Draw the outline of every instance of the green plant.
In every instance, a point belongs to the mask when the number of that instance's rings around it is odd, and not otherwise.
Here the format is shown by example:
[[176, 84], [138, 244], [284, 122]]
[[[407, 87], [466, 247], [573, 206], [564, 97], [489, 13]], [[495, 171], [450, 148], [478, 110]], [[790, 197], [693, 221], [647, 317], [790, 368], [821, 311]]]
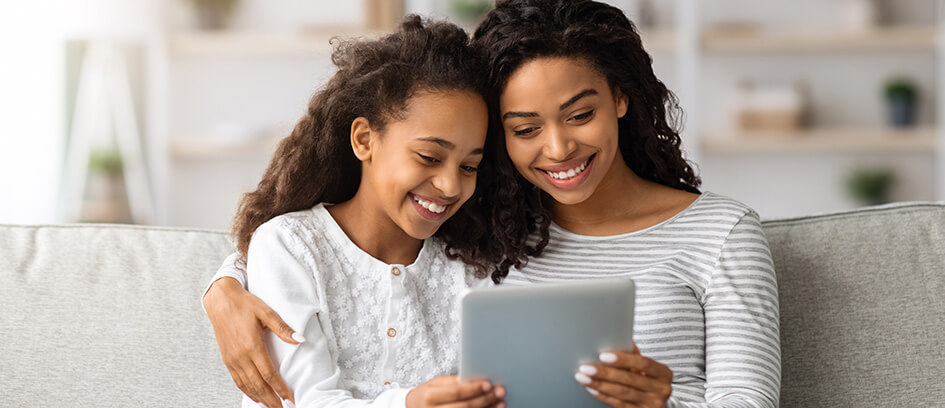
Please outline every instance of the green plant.
[[471, 21], [477, 19], [494, 8], [495, 0], [452, 0], [452, 8], [453, 12], [458, 18]]
[[115, 149], [103, 150], [94, 151], [90, 154], [89, 163], [89, 169], [91, 173], [98, 172], [112, 174], [119, 174], [123, 172], [123, 160], [121, 154]]
[[875, 205], [888, 202], [888, 196], [892, 186], [895, 182], [895, 173], [890, 169], [881, 168], [879, 169], [860, 168], [854, 170], [846, 180], [847, 189], [852, 197], [868, 205]]
[[914, 82], [906, 78], [895, 78], [886, 82], [884, 89], [884, 93], [887, 99], [901, 98], [910, 100], [914, 99], [917, 92]]

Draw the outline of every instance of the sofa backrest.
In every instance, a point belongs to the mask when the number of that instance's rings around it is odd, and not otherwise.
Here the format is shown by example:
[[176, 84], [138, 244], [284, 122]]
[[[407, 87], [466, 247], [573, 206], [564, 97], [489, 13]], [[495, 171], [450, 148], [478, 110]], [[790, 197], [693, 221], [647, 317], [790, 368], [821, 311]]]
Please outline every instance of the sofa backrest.
[[772, 252], [779, 281], [782, 354], [782, 382], [781, 403], [782, 407], [856, 407], [941, 406], [945, 401], [945, 238], [945, 205], [915, 203], [890, 205], [833, 214], [765, 222], [765, 230]]
[[[223, 232], [115, 225], [0, 226], [0, 396], [3, 406], [110, 407], [143, 406], [181, 406], [230, 407], [238, 404], [240, 396], [223, 365], [199, 299], [210, 277], [233, 246]], [[945, 204], [899, 204], [833, 214], [764, 222], [779, 278], [783, 372], [781, 403], [782, 407], [936, 406], [945, 401], [945, 231]]]
[[210, 325], [203, 312], [199, 299], [210, 277], [233, 247], [223, 232], [112, 225], [72, 225], [68, 226], [0, 226], [0, 360], [0, 406], [96, 407], [169, 406], [233, 407], [238, 405], [241, 398], [220, 358]]

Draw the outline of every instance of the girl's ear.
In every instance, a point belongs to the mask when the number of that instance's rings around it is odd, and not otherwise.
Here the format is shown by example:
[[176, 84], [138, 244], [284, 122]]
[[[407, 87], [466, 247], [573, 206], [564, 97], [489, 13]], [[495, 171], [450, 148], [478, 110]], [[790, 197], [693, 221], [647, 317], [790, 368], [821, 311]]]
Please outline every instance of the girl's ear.
[[614, 93], [616, 105], [617, 117], [622, 119], [626, 114], [628, 110], [629, 101], [629, 97], [619, 90], [616, 90]]
[[370, 126], [369, 121], [363, 117], [359, 117], [352, 121], [350, 135], [352, 148], [355, 155], [360, 161], [365, 162], [370, 161], [373, 149], [373, 139], [374, 133]]

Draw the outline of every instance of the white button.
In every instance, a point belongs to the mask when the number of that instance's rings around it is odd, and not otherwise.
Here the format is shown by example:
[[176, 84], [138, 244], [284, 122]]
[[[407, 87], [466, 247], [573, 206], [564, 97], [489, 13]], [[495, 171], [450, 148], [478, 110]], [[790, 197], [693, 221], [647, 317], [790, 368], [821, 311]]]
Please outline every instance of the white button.
[[400, 268], [395, 266], [391, 268], [391, 273], [395, 276], [400, 276], [402, 272], [401, 272]]
[[394, 328], [389, 328], [387, 331], [387, 335], [392, 338], [395, 337], [397, 332], [396, 331]]

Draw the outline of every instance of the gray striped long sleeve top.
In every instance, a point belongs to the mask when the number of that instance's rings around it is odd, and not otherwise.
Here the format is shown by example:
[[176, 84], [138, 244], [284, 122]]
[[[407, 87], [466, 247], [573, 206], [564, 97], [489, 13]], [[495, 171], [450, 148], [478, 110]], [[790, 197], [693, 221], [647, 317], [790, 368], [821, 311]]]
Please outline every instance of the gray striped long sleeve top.
[[629, 277], [637, 284], [634, 338], [642, 354], [668, 366], [674, 373], [673, 392], [667, 407], [777, 407], [779, 398], [781, 366], [779, 332], [779, 309], [777, 283], [770, 253], [758, 215], [744, 204], [723, 196], [705, 192], [688, 208], [667, 221], [643, 230], [614, 236], [588, 236], [571, 233], [552, 223], [550, 243], [541, 255], [533, 258], [520, 270], [513, 269], [505, 280], [506, 284], [522, 284], [596, 278]]

